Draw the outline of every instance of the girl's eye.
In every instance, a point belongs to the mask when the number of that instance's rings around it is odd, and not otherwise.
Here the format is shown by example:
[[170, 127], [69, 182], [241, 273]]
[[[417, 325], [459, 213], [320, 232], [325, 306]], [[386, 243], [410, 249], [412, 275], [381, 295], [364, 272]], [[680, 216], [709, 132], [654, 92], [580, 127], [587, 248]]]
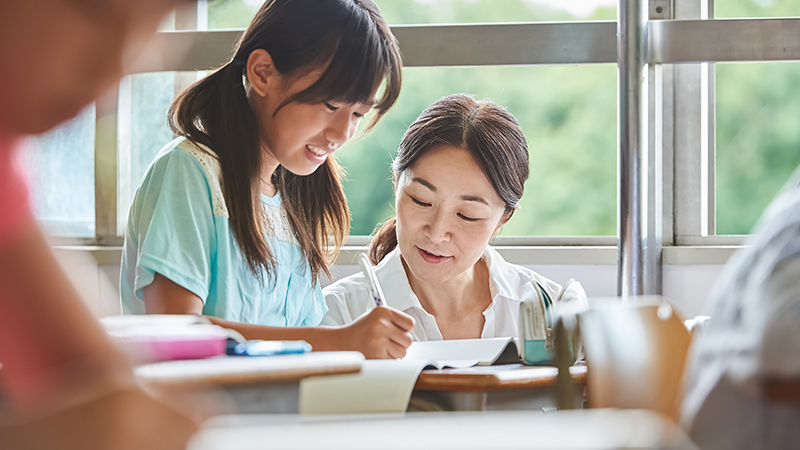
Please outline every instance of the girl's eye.
[[468, 217], [460, 213], [456, 214], [462, 219], [469, 222], [476, 222], [480, 220], [481, 219]]
[[339, 108], [328, 102], [324, 102], [325, 107], [326, 107], [331, 111], [337, 111]]
[[431, 206], [431, 205], [432, 204], [423, 202], [413, 197], [409, 196], [413, 202], [420, 206], [426, 207]]
[[353, 115], [358, 119], [360, 119], [364, 117], [364, 114], [358, 112], [354, 112]]

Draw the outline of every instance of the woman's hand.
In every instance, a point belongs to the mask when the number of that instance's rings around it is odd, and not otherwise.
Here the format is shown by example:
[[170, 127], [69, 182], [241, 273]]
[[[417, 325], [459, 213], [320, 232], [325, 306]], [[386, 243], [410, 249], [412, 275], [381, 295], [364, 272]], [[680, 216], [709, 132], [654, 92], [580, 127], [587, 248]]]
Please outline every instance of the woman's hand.
[[406, 314], [388, 307], [377, 307], [351, 324], [334, 330], [332, 334], [337, 343], [335, 345], [342, 350], [353, 350], [361, 352], [369, 359], [398, 359], [405, 356], [406, 350], [412, 341], [410, 332], [414, 326], [414, 319]]

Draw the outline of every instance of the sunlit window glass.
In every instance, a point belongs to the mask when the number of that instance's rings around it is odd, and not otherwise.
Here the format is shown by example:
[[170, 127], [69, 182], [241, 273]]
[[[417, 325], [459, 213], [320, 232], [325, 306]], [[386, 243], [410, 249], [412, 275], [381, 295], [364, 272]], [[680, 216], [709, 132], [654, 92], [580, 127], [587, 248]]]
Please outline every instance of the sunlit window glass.
[[714, 17], [719, 19], [724, 18], [745, 18], [750, 17], [755, 18], [800, 16], [800, 3], [795, 0], [712, 0], [714, 3]]
[[459, 92], [475, 94], [478, 99], [490, 99], [508, 108], [519, 121], [529, 145], [531, 174], [520, 209], [503, 229], [502, 235], [614, 235], [616, 230], [616, 70], [613, 65], [534, 67], [408, 68], [404, 70], [404, 85], [398, 102], [371, 134], [346, 146], [336, 154], [348, 173], [345, 188], [353, 219], [352, 235], [371, 234], [375, 225], [392, 216], [394, 200], [389, 166], [404, 132], [423, 109], [444, 95]]
[[119, 181], [120, 185], [119, 202], [120, 222], [124, 224], [127, 218], [127, 213], [135, 191], [150, 164], [160, 149], [175, 137], [168, 124], [168, 110], [177, 92], [184, 86], [197, 79], [198, 75], [194, 72], [166, 72], [134, 75], [123, 80], [120, 90], [119, 117], [119, 156], [120, 164]]
[[797, 125], [800, 118], [800, 101], [795, 94], [800, 93], [800, 65], [796, 63], [751, 63], [747, 64], [716, 64], [716, 234], [747, 234], [774, 196], [787, 181], [800, 160], [800, 129]]
[[[477, 23], [500, 22], [568, 21], [581, 20], [616, 20], [616, 0], [374, 0], [389, 24]], [[209, 29], [247, 27], [256, 10], [264, 3], [259, 0], [218, 0], [208, 3]]]
[[47, 233], [58, 236], [79, 237], [92, 237], [95, 233], [95, 184], [94, 179], [95, 109], [92, 105], [75, 118], [47, 133], [27, 140], [24, 161], [28, 172], [32, 202], [35, 214]]

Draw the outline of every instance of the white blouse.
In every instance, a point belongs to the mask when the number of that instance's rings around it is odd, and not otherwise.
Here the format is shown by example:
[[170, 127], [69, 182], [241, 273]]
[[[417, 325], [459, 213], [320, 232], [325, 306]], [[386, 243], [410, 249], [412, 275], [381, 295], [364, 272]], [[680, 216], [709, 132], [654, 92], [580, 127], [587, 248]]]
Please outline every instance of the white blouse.
[[[552, 298], [556, 298], [561, 289], [560, 285], [527, 268], [506, 262], [496, 250], [487, 245], [483, 257], [490, 272], [490, 290], [493, 302], [483, 311], [485, 322], [480, 338], [507, 337], [517, 337], [519, 305], [522, 300], [537, 297], [531, 282], [535, 280], [549, 293]], [[401, 259], [401, 252], [396, 248], [383, 259], [374, 269], [388, 305], [409, 315], [415, 319], [415, 325], [411, 332], [413, 339], [417, 341], [444, 340], [434, 317], [423, 308], [410, 286]], [[322, 290], [328, 307], [328, 312], [323, 318], [321, 325], [344, 325], [352, 322], [359, 317], [375, 308], [374, 300], [370, 296], [362, 273], [358, 273], [337, 281]]]

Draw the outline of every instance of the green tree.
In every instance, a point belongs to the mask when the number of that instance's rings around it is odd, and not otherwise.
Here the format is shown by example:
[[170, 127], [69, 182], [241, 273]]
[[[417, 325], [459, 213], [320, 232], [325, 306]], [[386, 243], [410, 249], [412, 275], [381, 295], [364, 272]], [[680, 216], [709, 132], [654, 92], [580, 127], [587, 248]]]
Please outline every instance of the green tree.
[[[800, 162], [800, 130], [797, 125], [800, 120], [800, 65], [793, 63], [750, 63], [746, 64], [716, 64], [716, 234], [744, 234], [749, 232], [763, 211]], [[800, 3], [790, 0], [715, 0], [715, 17], [722, 18], [797, 16], [800, 12]]]

